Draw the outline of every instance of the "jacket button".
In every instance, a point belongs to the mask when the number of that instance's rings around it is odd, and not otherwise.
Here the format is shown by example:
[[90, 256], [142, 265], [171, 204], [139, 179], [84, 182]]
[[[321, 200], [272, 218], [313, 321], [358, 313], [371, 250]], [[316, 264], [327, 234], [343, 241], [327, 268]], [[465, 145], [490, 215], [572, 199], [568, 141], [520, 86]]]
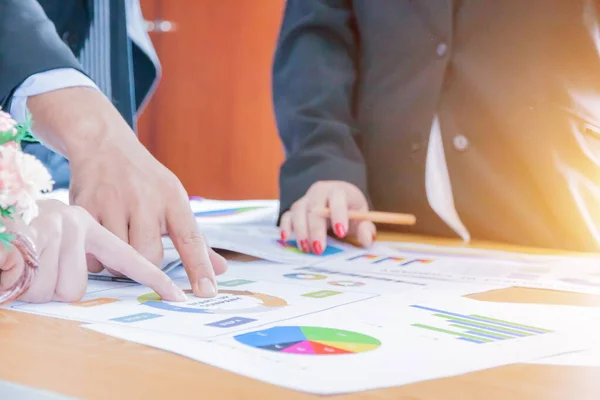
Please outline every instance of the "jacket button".
[[462, 152], [467, 150], [469, 146], [469, 142], [467, 138], [463, 135], [458, 135], [453, 137], [453, 146], [455, 150], [460, 151]]
[[447, 52], [448, 48], [447, 44], [443, 43], [440, 43], [437, 47], [436, 51], [437, 55], [441, 57], [444, 56]]

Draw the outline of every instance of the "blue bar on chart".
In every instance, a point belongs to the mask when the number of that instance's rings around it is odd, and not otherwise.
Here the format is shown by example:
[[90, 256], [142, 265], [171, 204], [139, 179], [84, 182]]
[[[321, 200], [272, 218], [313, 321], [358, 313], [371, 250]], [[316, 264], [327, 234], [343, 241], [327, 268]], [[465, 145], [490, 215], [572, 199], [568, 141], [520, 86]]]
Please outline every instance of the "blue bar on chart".
[[458, 340], [480, 344], [544, 334], [553, 331], [536, 327], [488, 317], [474, 314], [465, 315], [417, 305], [411, 305], [410, 307], [432, 312], [432, 316], [445, 320], [450, 328], [457, 330], [451, 330], [423, 324], [411, 324], [415, 327], [449, 335], [456, 336]]

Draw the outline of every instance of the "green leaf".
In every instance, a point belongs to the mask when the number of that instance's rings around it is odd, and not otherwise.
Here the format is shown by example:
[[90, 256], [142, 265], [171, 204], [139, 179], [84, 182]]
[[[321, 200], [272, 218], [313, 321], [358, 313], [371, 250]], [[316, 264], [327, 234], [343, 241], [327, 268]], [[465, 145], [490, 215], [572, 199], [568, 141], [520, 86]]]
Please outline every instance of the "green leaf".
[[15, 236], [11, 234], [5, 233], [0, 233], [0, 243], [4, 245], [7, 251], [8, 249], [9, 251], [11, 242], [15, 239]]
[[4, 208], [0, 207], [0, 217], [3, 218], [8, 218], [12, 219], [13, 217], [14, 212], [16, 211], [16, 207], [14, 206], [10, 206], [6, 208]]

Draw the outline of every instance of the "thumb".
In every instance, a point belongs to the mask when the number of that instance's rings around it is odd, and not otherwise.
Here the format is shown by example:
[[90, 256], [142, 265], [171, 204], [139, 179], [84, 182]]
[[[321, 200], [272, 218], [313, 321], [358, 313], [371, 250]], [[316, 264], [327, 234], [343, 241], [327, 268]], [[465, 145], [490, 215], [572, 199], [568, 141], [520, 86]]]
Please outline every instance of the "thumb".
[[19, 280], [23, 273], [25, 265], [23, 257], [19, 251], [12, 245], [7, 247], [0, 243], [0, 289], [7, 289], [11, 287]]
[[357, 221], [352, 223], [350, 229], [351, 234], [356, 237], [359, 243], [363, 247], [368, 247], [372, 245], [375, 240], [376, 236], [376, 227], [373, 222], [369, 221]]

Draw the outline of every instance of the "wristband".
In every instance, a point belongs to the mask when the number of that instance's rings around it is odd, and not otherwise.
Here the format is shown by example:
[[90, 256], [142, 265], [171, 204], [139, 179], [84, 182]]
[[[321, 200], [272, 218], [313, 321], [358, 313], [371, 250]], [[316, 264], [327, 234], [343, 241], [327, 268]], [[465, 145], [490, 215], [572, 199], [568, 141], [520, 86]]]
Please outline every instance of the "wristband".
[[26, 236], [20, 233], [10, 233], [14, 237], [10, 244], [20, 252], [24, 261], [24, 268], [23, 272], [17, 281], [12, 286], [5, 290], [0, 292], [0, 305], [8, 303], [18, 298], [28, 290], [39, 267], [37, 254], [34, 243]]

